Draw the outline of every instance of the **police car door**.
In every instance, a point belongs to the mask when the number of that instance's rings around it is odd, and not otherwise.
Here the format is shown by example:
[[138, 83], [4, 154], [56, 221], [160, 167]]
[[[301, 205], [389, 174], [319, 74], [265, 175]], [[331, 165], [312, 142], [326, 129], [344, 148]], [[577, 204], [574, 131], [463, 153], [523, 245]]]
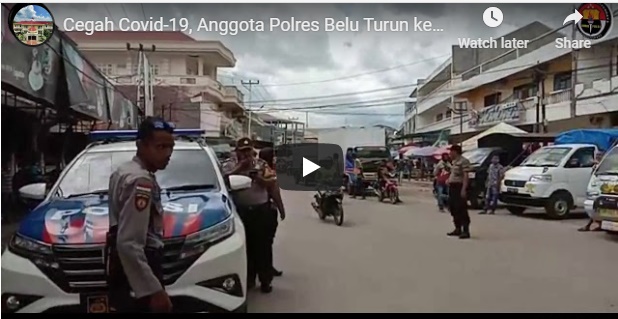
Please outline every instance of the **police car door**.
[[229, 185], [226, 180], [223, 174], [222, 167], [222, 163], [218, 159], [214, 150], [208, 147], [204, 147], [206, 155], [210, 157], [211, 161], [217, 165], [216, 171], [218, 180], [220, 185], [222, 185], [222, 192], [225, 196], [226, 200], [226, 206], [231, 212], [236, 212], [236, 208], [231, 197], [229, 189]]

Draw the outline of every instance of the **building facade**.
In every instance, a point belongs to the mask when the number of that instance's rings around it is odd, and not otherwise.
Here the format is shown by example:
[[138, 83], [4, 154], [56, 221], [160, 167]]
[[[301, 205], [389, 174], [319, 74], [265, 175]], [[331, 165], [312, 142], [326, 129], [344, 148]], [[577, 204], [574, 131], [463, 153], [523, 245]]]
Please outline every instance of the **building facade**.
[[154, 81], [154, 114], [174, 123], [180, 128], [200, 128], [206, 131], [206, 137], [214, 139], [224, 137], [234, 139], [248, 134], [241, 124], [245, 115], [243, 93], [235, 86], [226, 86], [219, 82], [217, 78], [219, 68], [231, 68], [235, 66], [236, 60], [233, 53], [219, 41], [198, 41], [181, 32], [98, 32], [91, 36], [78, 32], [66, 32], [76, 42], [79, 48], [112, 83], [132, 99], [136, 99], [138, 79], [138, 53], [133, 50], [128, 50], [127, 46], [137, 49], [141, 43], [147, 52]]
[[[501, 51], [494, 49], [464, 49], [453, 46], [453, 55], [417, 88], [414, 113], [407, 116], [406, 121], [415, 120], [415, 128], [411, 134], [434, 134], [441, 131], [447, 131], [458, 140], [465, 139], [501, 122], [510, 124], [531, 132], [557, 132], [574, 128], [610, 127], [618, 125], [618, 95], [615, 90], [618, 85], [617, 57], [618, 53], [618, 31], [613, 31], [603, 39], [591, 41], [592, 48], [577, 50], [556, 47], [555, 39], [569, 37], [571, 29], [553, 30], [539, 23], [534, 23], [503, 37], [530, 40], [527, 48]], [[577, 34], [575, 39], [582, 39]]]
[[13, 21], [13, 30], [17, 36], [21, 41], [30, 45], [37, 45], [44, 42], [51, 36], [53, 29], [53, 21], [48, 21], [23, 20], [21, 21]]

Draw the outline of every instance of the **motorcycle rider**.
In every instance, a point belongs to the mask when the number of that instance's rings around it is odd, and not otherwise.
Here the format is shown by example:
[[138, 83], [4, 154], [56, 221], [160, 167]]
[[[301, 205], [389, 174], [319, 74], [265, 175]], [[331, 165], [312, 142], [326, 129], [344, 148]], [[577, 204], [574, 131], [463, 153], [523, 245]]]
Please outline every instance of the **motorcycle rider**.
[[362, 171], [362, 162], [356, 156], [354, 152], [353, 148], [348, 148], [346, 152], [345, 167], [345, 172], [348, 178], [348, 186], [350, 190], [351, 198], [355, 198], [359, 192], [364, 200], [366, 196], [364, 190], [364, 184], [362, 178], [363, 178]]
[[316, 177], [318, 192], [315, 196], [318, 207], [321, 205], [321, 200], [320, 191], [325, 191], [340, 190], [332, 186], [338, 185], [337, 181], [339, 180], [339, 169], [334, 165], [334, 161], [332, 157], [328, 157], [325, 161], [321, 162], [321, 168], [316, 173]]

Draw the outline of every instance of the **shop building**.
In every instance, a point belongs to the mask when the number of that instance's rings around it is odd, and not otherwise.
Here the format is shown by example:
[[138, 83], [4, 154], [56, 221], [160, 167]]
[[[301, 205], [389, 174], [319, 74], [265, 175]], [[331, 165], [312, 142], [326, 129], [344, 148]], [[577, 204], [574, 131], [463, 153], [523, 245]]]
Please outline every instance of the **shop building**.
[[[463, 49], [454, 46], [452, 56], [415, 90], [417, 100], [413, 114], [407, 115], [407, 122], [414, 118], [415, 128], [413, 135], [434, 134], [441, 131], [448, 131], [453, 141], [464, 140], [498, 123], [508, 123], [530, 132], [558, 132], [573, 128], [611, 127], [618, 125], [618, 96], [615, 91], [618, 84], [617, 58], [618, 54], [618, 31], [614, 30], [603, 39], [591, 40], [592, 48], [577, 50], [556, 47], [555, 39], [566, 37], [572, 33], [570, 27], [554, 31], [539, 23], [534, 23], [505, 36], [505, 38], [531, 39], [527, 49], [516, 49], [503, 52], [479, 49]], [[581, 35], [576, 34], [576, 39], [581, 39]], [[473, 66], [473, 61], [480, 61]]]
[[141, 43], [146, 50], [155, 46], [154, 52], [146, 52], [154, 79], [154, 114], [173, 122], [180, 128], [200, 128], [206, 131], [206, 137], [214, 139], [224, 137], [235, 138], [248, 134], [242, 128], [241, 121], [245, 117], [244, 104], [244, 95], [236, 86], [224, 85], [217, 80], [219, 69], [224, 68], [233, 68], [237, 61], [232, 51], [219, 41], [207, 41], [197, 40], [181, 32], [98, 32], [91, 36], [78, 32], [66, 32], [77, 43], [79, 47], [107, 78], [134, 100], [137, 94], [138, 72], [138, 52], [127, 50], [127, 44], [136, 49]]

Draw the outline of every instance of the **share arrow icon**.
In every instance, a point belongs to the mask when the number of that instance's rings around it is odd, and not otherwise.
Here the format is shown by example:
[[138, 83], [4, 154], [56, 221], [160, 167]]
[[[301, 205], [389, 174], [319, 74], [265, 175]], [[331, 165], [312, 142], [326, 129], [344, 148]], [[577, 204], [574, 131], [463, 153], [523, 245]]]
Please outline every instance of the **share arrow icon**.
[[582, 21], [583, 16], [579, 11], [575, 10], [574, 13], [571, 14], [566, 17], [563, 23], [563, 26], [567, 24], [568, 22], [573, 21], [573, 23], [578, 23], [581, 19]]

